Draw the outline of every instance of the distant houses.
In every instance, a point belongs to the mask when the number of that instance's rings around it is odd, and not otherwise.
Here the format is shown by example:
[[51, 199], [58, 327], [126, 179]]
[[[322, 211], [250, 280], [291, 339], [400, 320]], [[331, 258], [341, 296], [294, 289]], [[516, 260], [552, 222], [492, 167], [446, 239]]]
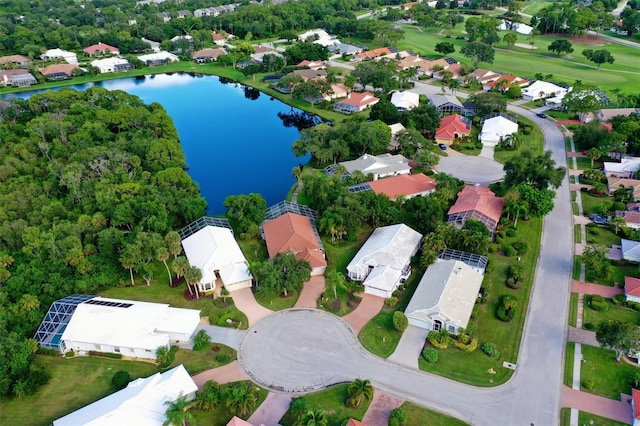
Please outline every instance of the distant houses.
[[395, 200], [401, 197], [405, 199], [409, 199], [418, 196], [426, 196], [434, 192], [437, 185], [434, 179], [421, 173], [416, 174], [405, 174], [389, 177], [351, 186], [349, 189], [350, 192], [355, 193], [370, 190], [379, 195], [381, 194], [386, 195], [390, 200]]
[[450, 144], [457, 140], [459, 140], [469, 136], [471, 132], [471, 121], [465, 117], [458, 114], [454, 114], [443, 117], [441, 120], [440, 125], [437, 130], [436, 128], [435, 139], [436, 143]]
[[465, 109], [461, 102], [458, 99], [458, 98], [452, 95], [430, 95], [429, 98], [429, 103], [435, 107], [441, 116], [452, 114], [464, 114]]
[[54, 49], [48, 49], [45, 53], [41, 55], [41, 59], [46, 60], [53, 60], [60, 59], [64, 60], [68, 64], [73, 64], [78, 65], [77, 55], [75, 53], [67, 51], [57, 48]]
[[39, 70], [42, 75], [46, 80], [50, 81], [65, 80], [71, 78], [75, 69], [79, 69], [78, 64], [53, 64]]
[[568, 88], [559, 86], [549, 82], [539, 80], [522, 90], [522, 99], [528, 102], [535, 101], [541, 99], [560, 97], [561, 99], [568, 92]]
[[137, 58], [148, 66], [153, 66], [164, 65], [171, 62], [175, 62], [179, 61], [179, 57], [167, 51], [160, 51], [149, 54], [141, 55]]
[[485, 119], [482, 124], [482, 128], [478, 139], [485, 145], [491, 146], [495, 146], [504, 141], [508, 137], [517, 133], [519, 127], [515, 118], [504, 115], [497, 115], [497, 116]]
[[110, 55], [116, 55], [116, 56], [120, 55], [119, 49], [113, 46], [101, 42], [96, 44], [89, 46], [83, 49], [86, 54], [90, 56], [101, 56], [109, 54]]
[[390, 102], [400, 111], [408, 111], [419, 106], [419, 94], [414, 92], [406, 91], [397, 91], [392, 94]]
[[10, 64], [20, 66], [27, 66], [32, 61], [28, 57], [21, 55], [10, 55], [6, 56], [0, 56], [0, 66], [5, 67]]
[[203, 49], [196, 51], [192, 53], [192, 59], [198, 63], [202, 63], [216, 61], [218, 57], [227, 53], [225, 49], [221, 48], [206, 48], [208, 49]]
[[91, 62], [91, 66], [98, 68], [100, 71], [100, 73], [104, 73], [121, 72], [130, 70], [134, 67], [129, 62], [129, 61], [123, 58], [111, 57], [113, 58], [108, 58], [97, 60]]
[[[376, 156], [365, 154], [355, 160], [345, 161], [338, 164], [346, 169], [346, 174], [351, 174], [356, 171], [360, 171], [365, 175], [372, 174], [375, 180], [389, 176], [406, 174], [410, 174], [411, 170], [408, 159], [400, 154], [394, 155], [387, 153]], [[325, 168], [325, 173], [331, 175], [339, 168], [335, 164]]]
[[5, 86], [18, 87], [28, 87], [39, 82], [37, 80], [27, 69], [19, 69], [0, 70], [0, 83]]
[[422, 235], [404, 224], [397, 224], [376, 229], [348, 265], [347, 270], [350, 279], [362, 282], [366, 293], [386, 298], [390, 297], [400, 284], [409, 277], [411, 270], [410, 263], [411, 257], [416, 254], [420, 246]]
[[350, 92], [347, 98], [340, 101], [333, 105], [333, 110], [339, 112], [347, 114], [351, 114], [364, 111], [365, 109], [369, 108], [378, 103], [380, 99], [376, 97], [373, 93], [367, 92], [357, 93], [359, 92]]

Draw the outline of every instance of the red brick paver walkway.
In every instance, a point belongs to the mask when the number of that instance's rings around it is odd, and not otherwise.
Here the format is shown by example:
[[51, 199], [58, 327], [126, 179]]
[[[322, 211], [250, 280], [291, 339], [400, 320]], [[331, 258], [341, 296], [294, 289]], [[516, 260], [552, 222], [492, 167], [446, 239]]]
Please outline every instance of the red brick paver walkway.
[[374, 396], [372, 401], [362, 421], [364, 423], [369, 426], [388, 426], [389, 414], [391, 410], [400, 406], [403, 402], [403, 400], [397, 397], [377, 389], [375, 389]]
[[250, 379], [241, 369], [237, 360], [224, 366], [202, 372], [192, 377], [192, 378], [201, 391], [206, 381], [215, 381], [222, 384], [245, 380], [249, 380]]
[[572, 119], [568, 120], [558, 120], [557, 119], [556, 124], [561, 125], [580, 124], [580, 120], [576, 119]]
[[384, 298], [379, 297], [368, 294], [364, 294], [360, 303], [355, 310], [343, 317], [352, 327], [357, 335], [366, 323], [370, 321], [373, 317], [379, 313], [384, 303]]
[[587, 157], [586, 155], [581, 152], [567, 152], [567, 157]]
[[257, 302], [252, 292], [251, 288], [245, 288], [243, 289], [237, 290], [230, 292], [230, 294], [234, 301], [235, 306], [247, 316], [250, 326], [254, 324], [261, 319], [274, 312], [264, 307]]
[[320, 275], [321, 276], [313, 276], [309, 281], [305, 283], [302, 291], [299, 297], [294, 306], [294, 307], [299, 308], [316, 308], [318, 299], [324, 290], [325, 286], [325, 280], [324, 276]]
[[615, 295], [624, 293], [624, 290], [616, 286], [615, 287], [611, 287], [603, 285], [572, 280], [571, 290], [573, 293], [592, 294], [598, 294], [606, 298], [613, 298]]
[[562, 406], [573, 408], [607, 418], [630, 424], [632, 423], [631, 407], [627, 400], [630, 396], [626, 395], [622, 395], [622, 401], [615, 400], [572, 389], [563, 385], [562, 394]]

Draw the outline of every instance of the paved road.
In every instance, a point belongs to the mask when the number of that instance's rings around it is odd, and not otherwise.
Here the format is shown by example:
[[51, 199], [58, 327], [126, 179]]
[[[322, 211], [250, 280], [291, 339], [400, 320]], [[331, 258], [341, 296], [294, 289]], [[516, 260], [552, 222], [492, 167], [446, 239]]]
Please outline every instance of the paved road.
[[[486, 389], [469, 386], [402, 366], [375, 356], [364, 350], [348, 325], [341, 319], [319, 311], [297, 310], [276, 313], [261, 320], [243, 338], [239, 352], [241, 365], [255, 381], [275, 390], [302, 393], [359, 377], [370, 378], [376, 387], [406, 399], [444, 412], [479, 425], [553, 425], [558, 423], [567, 316], [573, 238], [568, 183], [566, 178], [558, 192], [555, 209], [545, 220], [539, 261], [516, 372], [508, 383], [499, 387]], [[565, 166], [564, 137], [552, 122], [540, 119], [529, 111], [512, 105], [511, 110], [536, 122], [544, 132], [547, 149], [552, 149], [554, 161]]]

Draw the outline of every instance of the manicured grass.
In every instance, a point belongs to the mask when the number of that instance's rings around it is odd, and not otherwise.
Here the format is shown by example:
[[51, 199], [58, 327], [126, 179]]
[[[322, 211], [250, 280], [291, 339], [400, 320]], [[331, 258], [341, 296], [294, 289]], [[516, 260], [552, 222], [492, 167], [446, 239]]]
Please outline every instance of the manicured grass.
[[580, 280], [580, 274], [581, 264], [578, 259], [577, 257], [574, 257], [573, 267], [572, 274], [572, 278], [575, 280]]
[[[503, 361], [517, 363], [520, 342], [539, 250], [539, 246], [536, 242], [540, 241], [542, 221], [537, 218], [526, 222], [520, 220], [516, 237], [505, 237], [500, 244], [511, 244], [516, 241], [526, 241], [530, 246], [520, 263], [526, 272], [525, 282], [519, 290], [512, 290], [506, 286], [506, 272], [509, 266], [518, 262], [515, 257], [507, 257], [498, 252], [489, 256], [492, 267], [485, 275], [483, 286], [486, 292], [486, 303], [476, 303], [477, 319], [472, 320], [473, 335], [479, 340], [479, 346], [486, 342], [495, 343], [501, 353], [500, 358], [496, 360], [489, 358], [479, 348], [470, 354], [454, 348], [441, 351], [439, 361], [434, 364], [428, 364], [420, 358], [419, 363], [421, 369], [466, 383], [478, 386], [493, 386], [506, 382], [514, 372], [502, 366]], [[497, 319], [495, 312], [501, 296], [509, 294], [518, 298], [520, 305], [513, 321], [507, 324]], [[495, 370], [495, 375], [489, 374], [489, 369]]]
[[[351, 417], [357, 420], [362, 420], [370, 403], [364, 404], [358, 409], [352, 409], [345, 406], [345, 402], [347, 395], [347, 390], [348, 384], [342, 384], [327, 388], [327, 389], [311, 393], [304, 396], [309, 408], [318, 409], [324, 411], [328, 421], [327, 425], [340, 425]], [[279, 423], [284, 426], [293, 426], [294, 420], [288, 411], [282, 418]]]
[[43, 364], [51, 375], [51, 380], [34, 395], [0, 402], [0, 425], [50, 425], [54, 420], [108, 395], [115, 391], [111, 384], [112, 377], [118, 370], [126, 370], [133, 379], [150, 376], [158, 371], [156, 365], [152, 363], [87, 357], [76, 357], [68, 359], [60, 357], [37, 355], [37, 361]]
[[575, 342], [567, 342], [565, 357], [564, 380], [564, 385], [572, 388], [573, 376], [574, 361], [575, 351]]
[[[407, 401], [402, 404], [402, 406], [407, 412], [409, 419], [407, 425], [422, 425], [445, 426], [459, 426], [468, 425], [469, 423], [447, 415], [433, 410], [428, 409]], [[470, 412], [470, 419], [472, 419], [472, 415]]]
[[[572, 211], [573, 215], [579, 215], [579, 207], [577, 203], [571, 203], [572, 207]], [[575, 225], [578, 226], [580, 225]]]
[[233, 349], [223, 344], [209, 343], [205, 349], [198, 351], [183, 349], [179, 349], [176, 353], [175, 360], [168, 369], [183, 364], [190, 375], [194, 375], [200, 372], [226, 365], [237, 358], [237, 352]]
[[236, 308], [231, 297], [221, 298], [213, 300], [210, 296], [201, 298], [195, 301], [189, 301], [185, 299], [183, 293], [186, 288], [184, 284], [173, 289], [166, 284], [155, 283], [148, 287], [144, 285], [114, 287], [103, 291], [99, 293], [100, 296], [160, 303], [167, 303], [175, 307], [194, 309], [200, 309], [202, 317], [208, 317], [211, 324], [215, 326], [219, 318], [228, 315], [232, 315], [240, 325], [239, 328], [246, 329], [248, 325], [247, 316]]
[[[633, 365], [628, 364], [624, 361], [616, 362], [615, 355], [613, 351], [586, 345], [582, 345], [582, 350], [584, 361], [581, 368], [581, 391], [587, 392], [617, 400], [620, 398], [620, 393], [631, 394], [631, 377], [637, 367]], [[585, 379], [592, 379], [595, 385], [590, 391], [583, 387]]]
[[608, 196], [595, 196], [591, 194], [586, 191], [581, 191], [581, 196], [583, 211], [585, 215], [588, 215], [595, 212], [601, 206], [605, 204], [609, 204], [613, 202], [613, 198]]
[[[229, 411], [223, 401], [213, 410], [208, 412], [196, 409], [192, 410], [196, 420], [196, 424], [200, 425], [215, 426], [224, 426], [234, 417]], [[256, 406], [256, 410], [264, 401], [268, 394], [267, 390], [259, 387], [247, 380], [247, 384], [258, 389], [258, 394]], [[221, 389], [223, 389], [235, 383], [230, 383], [232, 384], [221, 385]], [[248, 419], [255, 410], [245, 417]]]
[[571, 410], [572, 409], [564, 407], [566, 408], [561, 408], [560, 417], [560, 426], [570, 426], [570, 422]]
[[576, 293], [572, 293], [570, 297], [569, 318], [569, 325], [575, 327], [577, 326], [578, 306], [579, 299], [579, 295]]
[[606, 226], [586, 226], [586, 233], [587, 243], [593, 245], [597, 245], [609, 248], [613, 245], [619, 245], [621, 241], [621, 237], [617, 235]]
[[355, 241], [348, 241], [338, 240], [332, 243], [330, 237], [323, 236], [321, 237], [327, 259], [328, 264], [334, 266], [336, 271], [345, 272], [347, 266], [364, 243], [372, 231], [372, 229], [365, 227], [357, 234]]
[[528, 2], [524, 2], [524, 6], [520, 10], [520, 12], [530, 15], [536, 15], [539, 11], [548, 6], [552, 4], [552, 2], [546, 1], [534, 1]]
[[[576, 243], [580, 243], [582, 241], [582, 237], [581, 226], [579, 225], [574, 225], [574, 238]], [[572, 204], [575, 205], [575, 203]]]
[[624, 426], [628, 424], [621, 422], [615, 420], [606, 418], [589, 413], [580, 410], [578, 418], [578, 425], [601, 426]]
[[516, 150], [495, 150], [494, 157], [495, 160], [503, 164], [513, 157], [519, 155], [523, 149], [529, 149], [536, 154], [542, 154], [544, 146], [544, 137], [539, 127], [529, 120], [521, 116], [517, 115], [518, 120], [531, 126], [531, 131], [529, 135], [522, 134], [518, 136], [521, 141], [521, 147]]
[[640, 313], [628, 307], [618, 306], [613, 303], [612, 299], [606, 299], [609, 309], [606, 311], [595, 311], [587, 305], [589, 296], [585, 294], [584, 323], [590, 323], [595, 326], [605, 320], [617, 320], [632, 323], [640, 326]]
[[614, 285], [622, 283], [624, 285], [624, 276], [639, 277], [639, 271], [637, 265], [633, 265], [629, 264], [624, 266], [614, 266], [613, 271], [609, 278], [610, 282], [605, 283], [608, 285], [614, 286]]
[[263, 306], [269, 309], [276, 311], [292, 308], [295, 304], [299, 297], [299, 293], [295, 291], [289, 292], [287, 297], [280, 295], [273, 297], [266, 297], [257, 293], [254, 294], [257, 302]]
[[238, 238], [237, 240], [240, 247], [247, 260], [250, 264], [254, 264], [256, 262], [262, 262], [268, 259], [268, 254], [265, 242], [262, 238], [258, 237], [257, 238], [247, 239], [242, 239]]

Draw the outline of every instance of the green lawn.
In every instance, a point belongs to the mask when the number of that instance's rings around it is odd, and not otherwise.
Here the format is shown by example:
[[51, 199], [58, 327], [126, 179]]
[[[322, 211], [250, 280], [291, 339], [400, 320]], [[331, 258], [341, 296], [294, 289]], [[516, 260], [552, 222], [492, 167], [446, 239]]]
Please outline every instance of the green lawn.
[[[402, 406], [407, 412], [409, 419], [407, 425], [418, 425], [449, 426], [461, 426], [468, 425], [469, 423], [433, 410], [428, 409], [407, 401], [402, 404]], [[472, 420], [472, 415], [470, 412], [470, 420]]]
[[236, 319], [236, 323], [240, 324], [239, 328], [246, 329], [248, 324], [247, 316], [236, 308], [231, 297], [219, 298], [214, 301], [211, 297], [202, 298], [196, 301], [189, 301], [184, 298], [183, 293], [186, 288], [184, 284], [175, 288], [171, 288], [167, 284], [155, 283], [148, 287], [143, 285], [114, 287], [103, 291], [98, 294], [101, 296], [106, 297], [144, 301], [148, 302], [167, 303], [175, 307], [194, 309], [200, 309], [202, 317], [208, 317], [211, 325], [222, 325], [217, 323], [221, 317], [231, 315], [232, 318]]
[[576, 293], [572, 293], [570, 297], [569, 320], [569, 325], [575, 327], [576, 327], [577, 323], [578, 307], [578, 301], [579, 295]]
[[176, 353], [175, 360], [168, 369], [183, 364], [190, 375], [194, 375], [198, 373], [225, 365], [236, 359], [237, 355], [237, 351], [223, 344], [209, 343], [205, 349], [199, 351], [195, 351], [186, 349], [179, 349]]
[[513, 157], [519, 155], [523, 149], [530, 149], [536, 154], [542, 154], [544, 147], [544, 137], [539, 127], [529, 120], [521, 116], [517, 115], [516, 116], [518, 120], [531, 126], [531, 131], [529, 135], [522, 134], [518, 136], [521, 140], [521, 147], [516, 150], [495, 150], [494, 159], [503, 164]]
[[[347, 395], [347, 390], [348, 384], [343, 384], [330, 387], [326, 389], [304, 395], [304, 397], [307, 402], [309, 408], [323, 410], [328, 420], [328, 425], [340, 425], [350, 418], [361, 420], [364, 416], [368, 408], [369, 404], [364, 404], [360, 409], [352, 409], [345, 406], [345, 402]], [[282, 418], [279, 423], [284, 426], [293, 426], [294, 420], [288, 411]]]
[[607, 227], [603, 226], [587, 226], [586, 231], [587, 243], [593, 245], [597, 245], [609, 248], [613, 245], [619, 245], [621, 241], [621, 237], [617, 235]]
[[257, 293], [254, 294], [257, 302], [263, 306], [269, 309], [276, 311], [292, 308], [295, 304], [299, 297], [299, 293], [295, 291], [288, 293], [287, 298], [281, 295], [273, 297], [266, 297]]
[[574, 257], [573, 267], [572, 274], [572, 278], [575, 280], [580, 280], [580, 276], [581, 264], [578, 259], [577, 257], [578, 256]]
[[613, 202], [613, 198], [608, 196], [595, 196], [585, 191], [581, 191], [581, 196], [583, 211], [586, 216], [597, 211], [599, 207], [600, 207], [606, 204], [610, 204]]
[[60, 357], [37, 355], [37, 361], [45, 365], [51, 376], [51, 380], [34, 395], [0, 402], [0, 425], [50, 425], [54, 420], [108, 395], [116, 390], [112, 388], [111, 379], [118, 370], [127, 370], [132, 378], [147, 377], [157, 372], [157, 367], [153, 363], [86, 357], [76, 357], [68, 359]]
[[523, 3], [523, 7], [520, 10], [520, 12], [530, 15], [535, 15], [542, 9], [554, 3], [547, 1], [539, 1], [533, 0], [535, 1], [528, 1]]
[[640, 326], [640, 313], [630, 308], [614, 305], [611, 299], [606, 299], [609, 308], [607, 311], [601, 312], [596, 311], [587, 306], [589, 296], [585, 295], [584, 319], [584, 323], [590, 323], [595, 326], [605, 320], [618, 320], [635, 324]]
[[[195, 409], [192, 410], [196, 420], [196, 424], [200, 425], [215, 426], [224, 426], [231, 420], [233, 416], [226, 407], [224, 403], [220, 403], [214, 410], [207, 412], [201, 410]], [[257, 386], [248, 380], [247, 384], [258, 389], [258, 394], [256, 406], [256, 409], [262, 404], [268, 395], [268, 391]], [[221, 385], [221, 389], [234, 384]], [[249, 418], [254, 411], [244, 418]]]
[[597, 415], [582, 411], [579, 411], [578, 422], [579, 425], [600, 426], [626, 426], [627, 423], [620, 422], [615, 420], [602, 417]]
[[[578, 243], [582, 241], [581, 225], [574, 225], [574, 238], [576, 243]], [[572, 206], [577, 206], [577, 204], [576, 203], [572, 203]], [[574, 216], [576, 214], [575, 210], [574, 212]]]
[[564, 377], [564, 385], [572, 388], [573, 374], [574, 361], [575, 349], [575, 342], [567, 342], [565, 358]]
[[560, 426], [570, 426], [570, 420], [571, 410], [572, 409], [564, 407], [566, 408], [561, 408], [560, 419]]
[[[501, 353], [500, 358], [496, 360], [489, 358], [479, 349], [470, 354], [454, 348], [440, 352], [439, 362], [430, 365], [420, 358], [419, 363], [421, 369], [466, 383], [481, 386], [493, 386], [506, 382], [514, 372], [502, 366], [503, 361], [517, 363], [520, 342], [539, 250], [539, 246], [536, 242], [540, 241], [542, 221], [538, 219], [533, 219], [527, 222], [519, 221], [516, 237], [505, 237], [502, 243], [512, 243], [518, 240], [525, 241], [530, 245], [526, 255], [522, 256], [521, 264], [527, 273], [525, 283], [519, 290], [512, 290], [506, 286], [506, 271], [509, 266], [517, 262], [515, 257], [507, 257], [498, 253], [490, 254], [490, 262], [492, 266], [485, 276], [482, 287], [486, 289], [486, 303], [475, 305], [479, 315], [473, 322], [473, 334], [480, 343], [491, 342], [496, 344]], [[516, 296], [521, 304], [512, 323], [506, 323], [497, 319], [495, 313], [500, 297], [507, 294]], [[487, 373], [490, 368], [496, 371], [495, 375]]]
[[[630, 379], [637, 367], [633, 365], [628, 364], [624, 361], [616, 362], [614, 352], [609, 350], [586, 345], [582, 345], [582, 351], [584, 360], [581, 369], [581, 391], [584, 391], [617, 400], [620, 398], [620, 393], [631, 394], [631, 383]], [[589, 391], [583, 387], [585, 379], [590, 379], [594, 381], [595, 385], [593, 389]]]

